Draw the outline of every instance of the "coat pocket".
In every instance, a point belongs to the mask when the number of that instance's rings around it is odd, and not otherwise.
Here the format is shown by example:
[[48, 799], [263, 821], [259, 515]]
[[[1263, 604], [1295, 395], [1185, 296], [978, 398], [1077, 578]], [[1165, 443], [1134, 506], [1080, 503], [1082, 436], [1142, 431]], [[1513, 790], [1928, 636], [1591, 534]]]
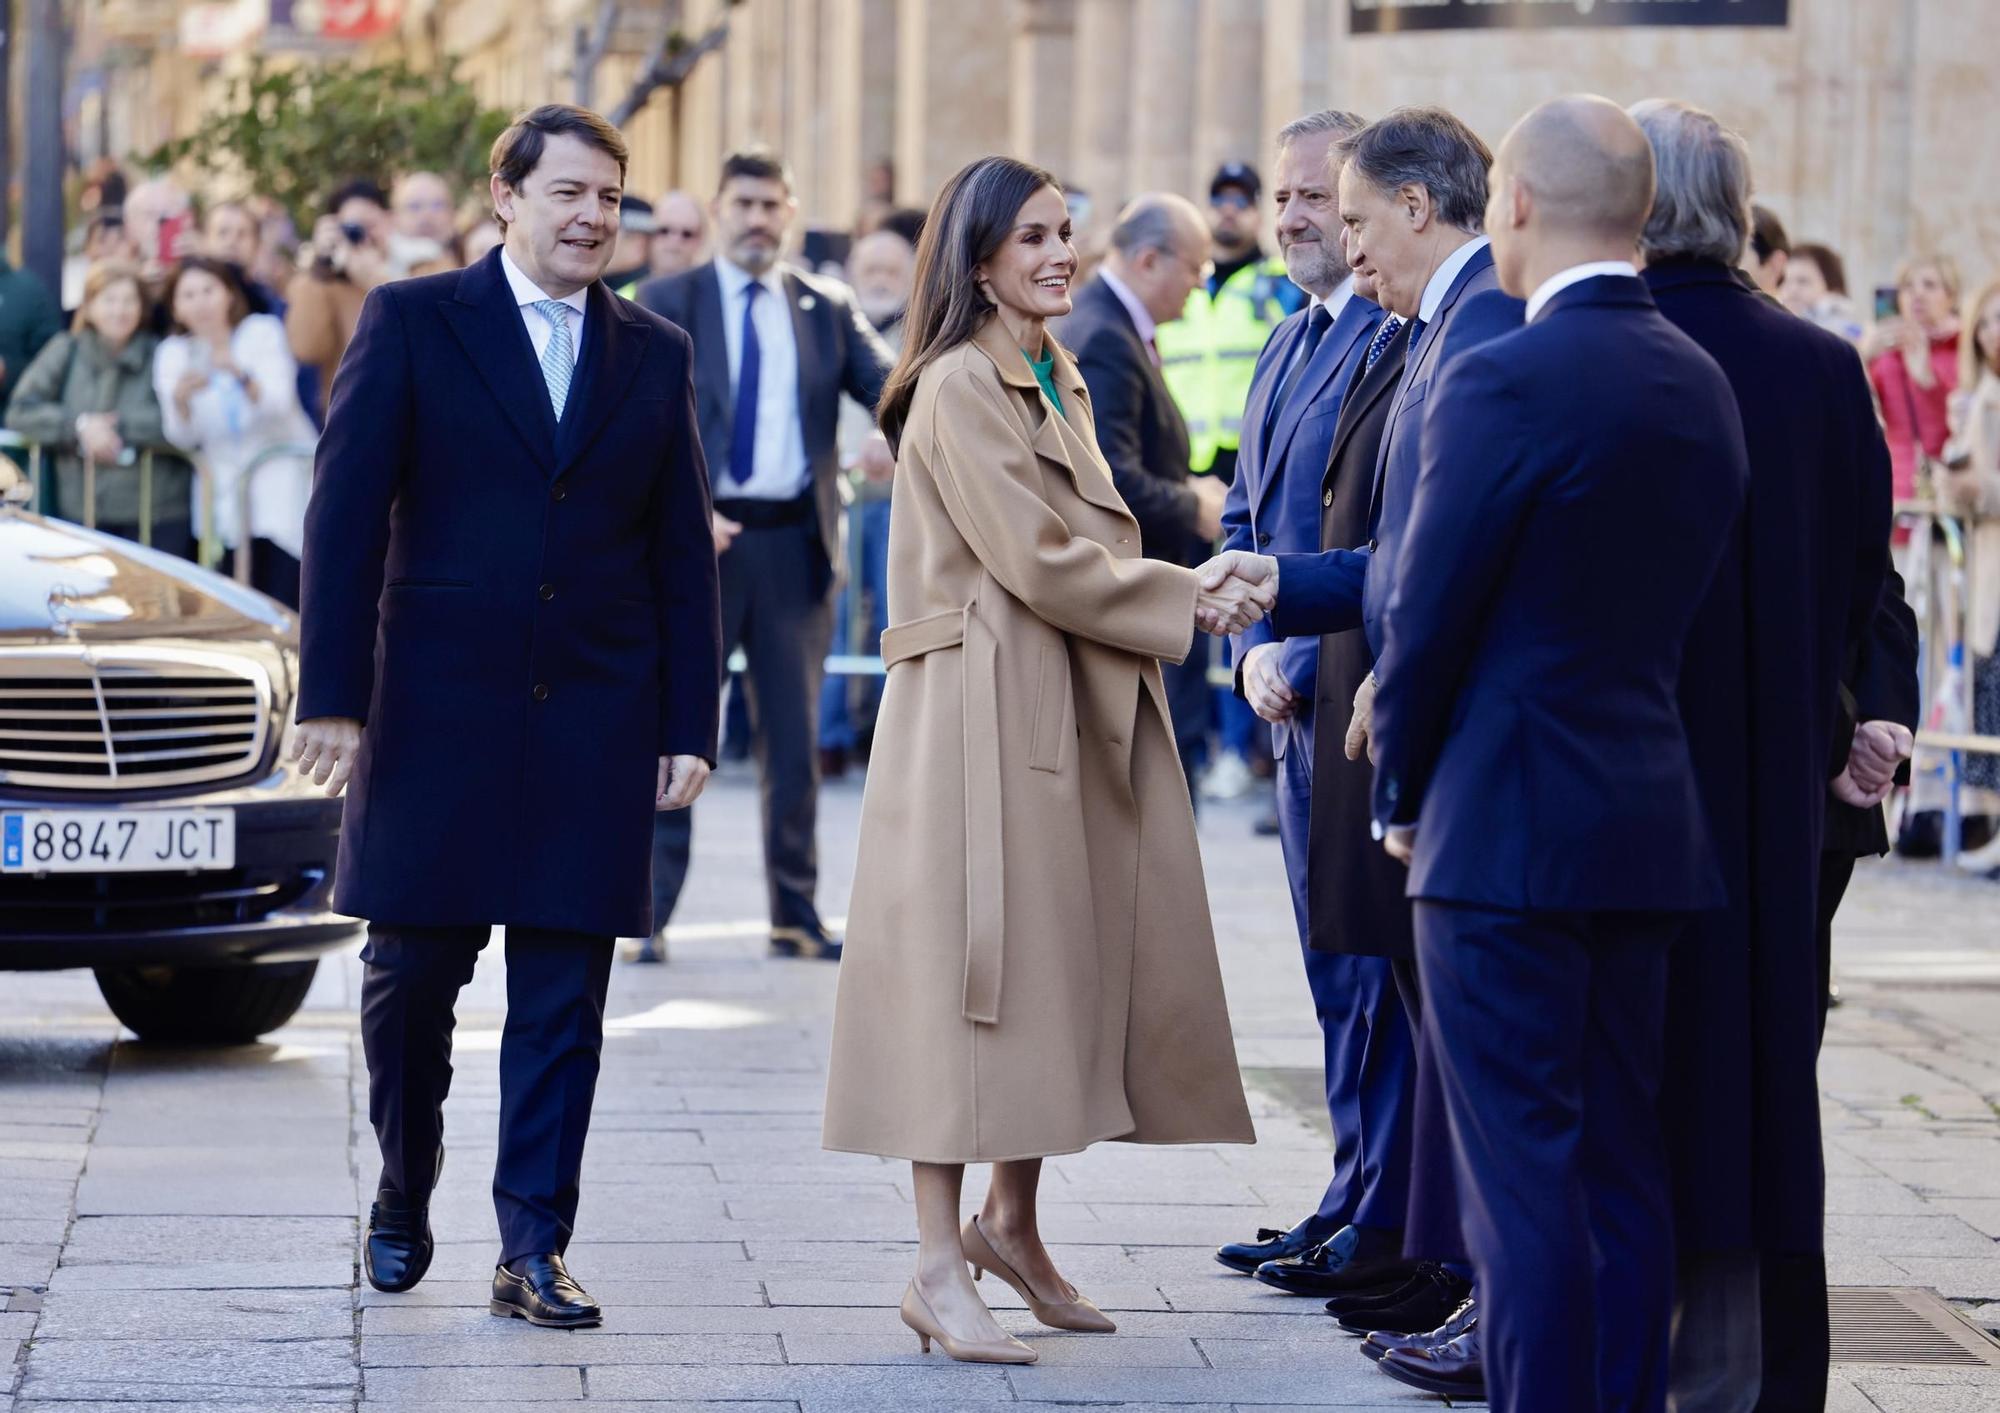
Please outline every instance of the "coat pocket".
[[1060, 644], [1044, 644], [1041, 651], [1036, 713], [1029, 762], [1030, 768], [1052, 773], [1061, 771], [1063, 739], [1070, 729], [1069, 659], [1065, 647]]

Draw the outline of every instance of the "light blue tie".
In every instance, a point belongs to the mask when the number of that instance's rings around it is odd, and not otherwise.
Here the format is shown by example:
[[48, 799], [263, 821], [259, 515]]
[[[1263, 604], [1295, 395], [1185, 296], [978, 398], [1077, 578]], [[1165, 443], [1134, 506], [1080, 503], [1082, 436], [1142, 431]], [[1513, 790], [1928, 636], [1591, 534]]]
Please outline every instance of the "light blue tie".
[[542, 300], [531, 305], [550, 323], [551, 334], [541, 356], [541, 368], [549, 394], [555, 418], [561, 421], [574, 370], [575, 358], [569, 315], [570, 307], [557, 300]]

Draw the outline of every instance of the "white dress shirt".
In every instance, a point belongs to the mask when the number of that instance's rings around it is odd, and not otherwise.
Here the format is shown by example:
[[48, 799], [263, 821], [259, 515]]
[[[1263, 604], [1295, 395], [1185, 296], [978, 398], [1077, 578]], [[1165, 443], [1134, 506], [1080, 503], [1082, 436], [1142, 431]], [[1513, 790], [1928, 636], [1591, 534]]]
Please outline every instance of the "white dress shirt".
[[[538, 366], [544, 356], [553, 333], [552, 323], [542, 312], [530, 306], [555, 298], [535, 284], [513, 261], [503, 245], [501, 249], [501, 265], [530, 338]], [[580, 361], [583, 348], [582, 334], [586, 305], [586, 291], [580, 289], [557, 301], [568, 309], [573, 362]]]
[[726, 259], [716, 259], [715, 268], [720, 288], [730, 385], [733, 390], [740, 385], [743, 313], [748, 290], [753, 282], [762, 288], [752, 312], [759, 345], [759, 377], [752, 475], [741, 485], [729, 479], [729, 445], [708, 449], [718, 492], [731, 498], [790, 501], [810, 490], [811, 473], [803, 442], [799, 401], [799, 358], [793, 317], [782, 274], [775, 266], [758, 279]]
[[1428, 326], [1435, 318], [1453, 281], [1474, 256], [1490, 244], [1488, 237], [1481, 235], [1457, 249], [1439, 266], [1427, 284], [1421, 297], [1418, 318]]
[[1108, 270], [1100, 268], [1099, 276], [1118, 299], [1132, 321], [1142, 342], [1147, 346], [1157, 367], [1160, 361], [1155, 340], [1157, 324], [1144, 305], [1128, 286]]
[[1528, 299], [1525, 312], [1525, 322], [1532, 323], [1553, 296], [1572, 285], [1587, 279], [1603, 276], [1637, 277], [1638, 271], [1632, 262], [1613, 260], [1584, 263], [1564, 269], [1543, 282]]

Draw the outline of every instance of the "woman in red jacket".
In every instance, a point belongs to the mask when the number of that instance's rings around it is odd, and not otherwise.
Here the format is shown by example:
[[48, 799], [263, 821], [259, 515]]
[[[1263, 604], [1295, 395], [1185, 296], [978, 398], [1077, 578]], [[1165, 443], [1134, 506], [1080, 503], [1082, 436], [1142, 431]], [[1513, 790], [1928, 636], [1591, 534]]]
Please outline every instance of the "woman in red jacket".
[[1877, 326], [1864, 344], [1870, 380], [1880, 407], [1891, 452], [1895, 498], [1910, 499], [1916, 490], [1916, 473], [1922, 457], [1939, 457], [1949, 434], [1946, 404], [1957, 383], [1959, 326], [1956, 311], [1960, 284], [1956, 267], [1945, 257], [1911, 256], [1897, 270], [1898, 316]]

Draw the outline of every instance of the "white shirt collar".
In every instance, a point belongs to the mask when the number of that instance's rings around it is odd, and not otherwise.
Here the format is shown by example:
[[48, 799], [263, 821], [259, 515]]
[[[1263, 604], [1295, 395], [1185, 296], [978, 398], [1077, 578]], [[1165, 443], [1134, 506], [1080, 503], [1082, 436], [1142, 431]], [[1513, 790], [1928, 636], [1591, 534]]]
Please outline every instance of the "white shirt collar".
[[[535, 284], [515, 263], [503, 245], [500, 256], [502, 267], [518, 306], [528, 306], [555, 298]], [[585, 312], [587, 290], [581, 289], [557, 300], [580, 313]]]
[[1434, 320], [1454, 280], [1476, 254], [1488, 247], [1489, 239], [1484, 235], [1480, 235], [1454, 250], [1434, 273], [1421, 296], [1418, 317], [1427, 325]]
[[779, 267], [775, 263], [760, 276], [754, 276], [726, 258], [718, 257], [714, 262], [726, 309], [738, 302], [746, 288], [754, 282], [774, 297], [782, 294]]
[[1528, 299], [1525, 312], [1525, 322], [1532, 323], [1553, 296], [1565, 289], [1584, 280], [1604, 276], [1636, 277], [1638, 272], [1634, 264], [1627, 261], [1612, 260], [1579, 264], [1560, 271], [1543, 282]]
[[1354, 282], [1351, 273], [1323, 300], [1317, 296], [1312, 297], [1308, 306], [1308, 315], [1312, 307], [1326, 307], [1331, 319], [1337, 320], [1354, 296]]
[[1155, 321], [1135, 294], [1108, 269], [1100, 268], [1099, 274], [1107, 286], [1119, 300], [1132, 320], [1142, 342], [1150, 343], [1154, 340], [1157, 326]]

